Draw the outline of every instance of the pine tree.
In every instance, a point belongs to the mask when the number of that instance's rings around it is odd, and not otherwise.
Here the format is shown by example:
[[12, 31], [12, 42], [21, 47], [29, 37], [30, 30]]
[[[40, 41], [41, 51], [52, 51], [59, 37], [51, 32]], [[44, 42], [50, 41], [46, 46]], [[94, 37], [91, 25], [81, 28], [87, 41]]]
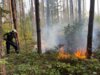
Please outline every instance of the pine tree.
[[17, 21], [17, 15], [16, 4], [16, 0], [11, 0], [11, 4], [12, 14], [14, 27], [17, 31], [17, 34], [16, 41], [19, 46], [18, 34], [18, 28], [17, 24], [18, 26]]
[[[3, 36], [2, 31], [3, 33], [2, 24], [2, 8], [0, 6], [0, 59], [2, 59], [3, 48], [2, 44], [3, 38], [2, 39]], [[1, 74], [0, 75], [6, 75], [6, 73], [5, 64], [0, 64], [0, 68]]]
[[87, 43], [87, 58], [91, 58], [92, 52], [92, 45], [93, 33], [93, 27], [94, 15], [95, 4], [95, 0], [91, 0], [90, 3], [90, 8], [89, 17], [88, 30]]
[[41, 46], [41, 32], [40, 25], [40, 21], [39, 8], [39, 0], [35, 0], [35, 11], [36, 19], [36, 23], [37, 35], [37, 41], [38, 53], [41, 54], [42, 53]]

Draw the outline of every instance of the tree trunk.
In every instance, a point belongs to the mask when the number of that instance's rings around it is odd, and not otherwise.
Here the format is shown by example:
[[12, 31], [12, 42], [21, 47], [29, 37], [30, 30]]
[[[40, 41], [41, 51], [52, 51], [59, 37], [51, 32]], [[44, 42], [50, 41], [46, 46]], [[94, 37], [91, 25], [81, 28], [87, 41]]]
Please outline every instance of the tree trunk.
[[67, 22], [69, 23], [69, 0], [66, 0], [67, 8], [66, 12], [67, 10], [67, 19], [68, 21]]
[[9, 2], [9, 12], [10, 10], [9, 17], [9, 27], [10, 25], [12, 30], [13, 29], [12, 18], [12, 13], [11, 4], [11, 0], [7, 2]]
[[[0, 7], [0, 61], [2, 58], [2, 54], [3, 50], [1, 49], [3, 49], [2, 44], [2, 36], [3, 38], [2, 30], [3, 32], [2, 27], [2, 9]], [[6, 73], [5, 64], [0, 64], [0, 70], [1, 74], [0, 75], [6, 75]]]
[[40, 22], [43, 27], [45, 22], [44, 19], [45, 21], [44, 16], [44, 0], [41, 0], [40, 7], [40, 20], [41, 18]]
[[70, 22], [73, 22], [74, 18], [73, 6], [73, 0], [70, 0]]
[[59, 11], [58, 6], [59, 8], [59, 4], [58, 0], [57, 1], [57, 23], [59, 23]]
[[17, 23], [16, 16], [17, 18], [16, 11], [16, 4], [15, 0], [11, 0], [11, 4], [12, 14], [14, 26], [14, 27], [17, 31]]
[[84, 20], [85, 12], [85, 0], [83, 0], [83, 13], [82, 16]]
[[63, 23], [66, 22], [66, 16], [67, 18], [66, 11], [65, 6], [66, 8], [65, 4], [66, 6], [66, 1], [64, 0], [62, 2], [63, 4], [62, 5], [63, 9], [62, 14], [63, 19], [62, 20]]
[[[2, 58], [2, 11], [0, 7], [0, 60]], [[0, 69], [2, 69], [0, 64]], [[1, 71], [1, 70], [0, 71]]]
[[91, 0], [90, 3], [90, 10], [89, 15], [90, 13], [89, 17], [88, 30], [87, 43], [87, 58], [91, 58], [92, 52], [92, 44], [93, 32], [93, 27], [94, 15], [95, 4], [95, 0]]
[[97, 4], [98, 16], [100, 13], [100, 8], [99, 10], [100, 6], [99, 8], [99, 2], [100, 0], [97, 0]]
[[34, 11], [33, 0], [29, 1], [31, 2], [31, 16], [29, 17], [31, 17], [32, 29], [32, 34], [33, 40], [36, 40], [35, 36], [36, 34], [35, 33], [36, 29], [35, 22], [35, 18]]
[[49, 4], [50, 0], [47, 0], [46, 3], [47, 6], [46, 11], [46, 25], [49, 26], [50, 26], [50, 8]]
[[26, 30], [25, 17], [24, 5], [24, 1], [22, 0], [20, 0], [20, 23], [21, 21], [20, 25], [21, 23], [22, 33], [24, 37], [24, 42], [26, 49], [27, 47], [27, 43], [26, 39], [27, 41], [26, 36]]
[[42, 53], [41, 46], [41, 32], [40, 25], [40, 21], [39, 8], [39, 0], [35, 0], [35, 9], [36, 21], [37, 34], [37, 43], [38, 53], [41, 54]]
[[81, 0], [78, 0], [78, 20], [80, 24], [81, 22]]
[[16, 11], [17, 13], [16, 8], [16, 0], [11, 0], [11, 4], [12, 14], [13, 19], [14, 27], [17, 31], [17, 34], [16, 41], [19, 46], [18, 34], [17, 23], [17, 16]]

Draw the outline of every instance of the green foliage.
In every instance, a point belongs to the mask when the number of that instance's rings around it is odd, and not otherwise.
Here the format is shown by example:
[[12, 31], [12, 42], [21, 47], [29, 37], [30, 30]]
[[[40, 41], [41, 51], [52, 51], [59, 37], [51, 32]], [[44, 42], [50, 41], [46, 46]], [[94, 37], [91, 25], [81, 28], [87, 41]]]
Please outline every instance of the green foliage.
[[2, 10], [2, 12], [7, 14], [11, 12], [0, 7], [0, 13]]
[[7, 10], [6, 10], [1, 7], [0, 6], [0, 10], [1, 14], [0, 15], [3, 17], [7, 17], [5, 16], [11, 12]]
[[57, 60], [57, 54], [55, 53], [48, 53], [42, 54], [40, 55], [34, 52], [22, 52], [21, 54], [17, 55], [12, 54], [8, 57], [7, 62], [8, 62], [7, 67], [7, 74], [9, 75], [13, 75], [11, 74], [16, 75], [100, 75], [100, 61], [98, 59], [94, 58], [90, 59], [80, 60], [76, 58], [73, 57], [69, 59], [63, 60], [65, 61], [59, 60]]
[[[76, 42], [81, 40], [76, 40], [76, 38], [78, 38], [82, 36], [81, 31], [82, 33], [83, 25], [84, 27], [83, 23], [75, 22], [72, 24], [67, 24], [69, 25], [65, 27], [64, 32], [66, 40], [67, 46], [67, 50], [71, 53], [72, 53], [74, 52], [71, 50], [76, 49], [77, 45], [74, 43], [78, 43]], [[72, 52], [71, 52], [71, 51], [72, 51]]]
[[0, 65], [5, 64], [7, 64], [7, 61], [4, 59], [0, 59]]

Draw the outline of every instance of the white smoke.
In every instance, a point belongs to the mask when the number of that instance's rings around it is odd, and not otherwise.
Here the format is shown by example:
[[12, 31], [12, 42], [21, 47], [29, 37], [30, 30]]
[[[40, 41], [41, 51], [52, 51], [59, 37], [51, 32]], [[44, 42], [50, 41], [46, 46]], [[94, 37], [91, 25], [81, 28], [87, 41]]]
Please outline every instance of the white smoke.
[[[54, 25], [51, 25], [51, 27], [45, 26], [47, 27], [43, 28], [42, 33], [42, 45], [43, 43], [42, 47], [42, 51], [45, 52], [47, 50], [52, 49], [59, 45], [59, 44], [63, 44], [65, 39], [64, 34], [64, 27], [68, 25], [66, 24], [58, 24]], [[44, 47], [45, 44], [45, 49]]]
[[99, 49], [98, 48], [100, 44], [100, 39], [99, 41], [100, 37], [100, 24], [95, 21], [94, 24], [93, 32], [94, 30], [93, 35], [93, 50]]
[[[42, 51], [44, 52], [48, 50], [53, 49], [60, 44], [64, 44], [66, 48], [67, 46], [66, 42], [67, 38], [65, 38], [66, 33], [65, 35], [64, 31], [64, 27], [67, 27], [69, 25], [67, 24], [55, 24], [57, 25], [52, 25], [49, 27], [47, 26], [42, 29], [42, 45], [43, 43], [42, 47]], [[87, 43], [87, 39], [88, 25], [88, 21], [84, 22], [84, 25], [81, 25], [80, 30], [81, 31], [77, 31], [73, 34], [71, 34], [76, 36], [72, 37], [69, 37], [73, 39], [68, 41], [72, 41], [72, 43], [74, 46], [73, 45], [71, 49], [73, 50], [82, 49], [86, 49]], [[99, 31], [100, 33], [99, 27], [100, 29], [100, 25], [95, 22], [94, 24], [93, 37], [93, 50], [94, 50], [99, 47], [100, 42], [98, 41], [99, 39], [98, 35], [100, 35]], [[74, 42], [73, 40], [74, 37]]]

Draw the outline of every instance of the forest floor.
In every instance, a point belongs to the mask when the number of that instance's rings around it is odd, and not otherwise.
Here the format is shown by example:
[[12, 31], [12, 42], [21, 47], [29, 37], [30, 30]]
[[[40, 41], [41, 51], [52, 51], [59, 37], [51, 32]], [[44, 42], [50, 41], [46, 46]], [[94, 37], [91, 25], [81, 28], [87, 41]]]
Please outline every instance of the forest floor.
[[35, 49], [32, 50], [32, 45], [28, 45], [27, 48], [24, 48], [25, 46], [24, 47], [23, 45], [23, 49], [20, 49], [20, 53], [18, 54], [16, 54], [12, 48], [11, 53], [7, 58], [7, 55], [5, 59], [7, 63], [6, 62], [7, 75], [100, 75], [100, 51], [98, 51], [93, 54], [96, 56], [90, 59], [87, 59], [81, 60], [77, 58], [74, 58], [74, 57], [62, 60], [58, 60], [57, 58], [58, 54], [57, 52], [53, 52], [41, 54], [42, 55], [37, 54]]

